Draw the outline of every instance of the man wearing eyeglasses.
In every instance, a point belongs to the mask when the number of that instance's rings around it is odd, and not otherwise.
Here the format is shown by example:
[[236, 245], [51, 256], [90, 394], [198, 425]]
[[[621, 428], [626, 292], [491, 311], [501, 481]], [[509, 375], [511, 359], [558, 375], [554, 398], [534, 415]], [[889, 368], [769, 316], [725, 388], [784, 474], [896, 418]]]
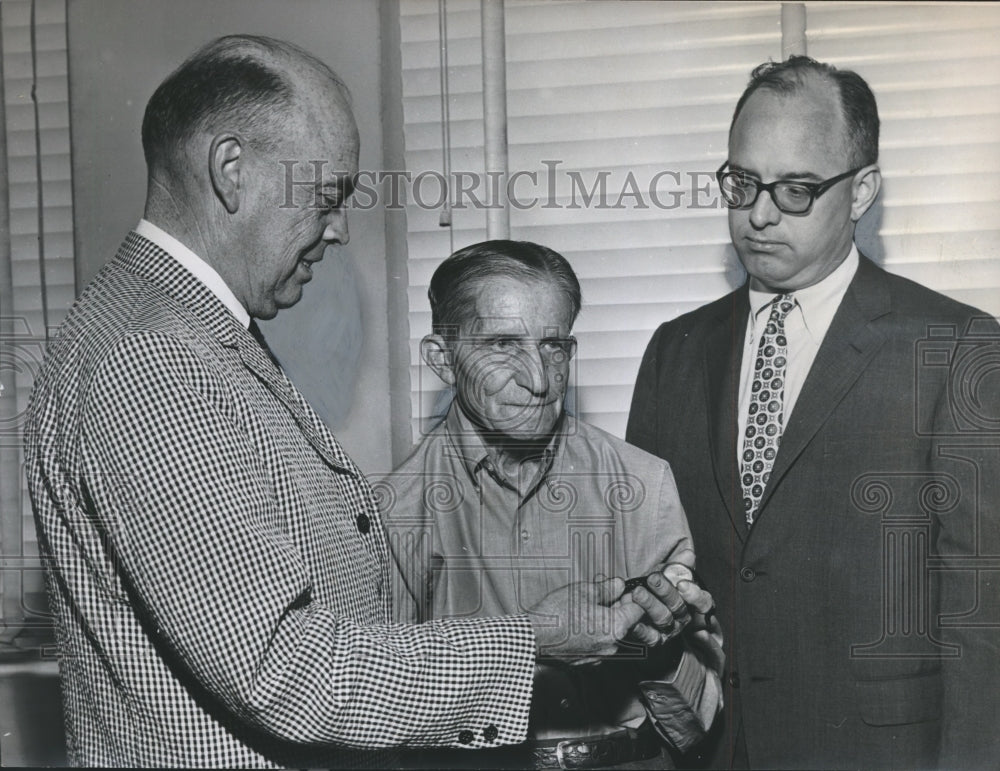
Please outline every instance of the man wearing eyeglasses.
[[984, 555], [1000, 553], [997, 524], [996, 378], [997, 324], [985, 314], [883, 270], [861, 254], [854, 242], [855, 225], [879, 194], [878, 117], [874, 96], [862, 77], [804, 57], [758, 66], [736, 107], [729, 134], [729, 158], [717, 174], [734, 244], [749, 280], [733, 293], [659, 327], [647, 349], [637, 379], [626, 439], [671, 462], [698, 551], [700, 576], [716, 598], [728, 647], [725, 720], [717, 721], [716, 743], [705, 742], [704, 762], [710, 768], [994, 768], [998, 754], [998, 571]]
[[429, 286], [433, 331], [420, 345], [424, 361], [456, 394], [446, 416], [394, 473], [376, 484], [392, 550], [405, 582], [395, 593], [398, 619], [409, 622], [524, 612], [551, 589], [573, 581], [591, 581], [602, 575], [647, 580], [628, 584], [633, 600], [647, 612], [629, 644], [606, 660], [562, 664], [549, 659], [536, 668], [527, 744], [475, 753], [435, 750], [407, 761], [416, 766], [478, 768], [669, 768], [669, 751], [685, 752], [704, 736], [719, 708], [721, 653], [716, 624], [701, 615], [711, 609], [712, 598], [693, 582], [694, 551], [668, 464], [566, 413], [563, 406], [577, 341], [569, 335], [581, 303], [580, 285], [568, 261], [552, 250], [534, 243], [494, 240], [461, 249], [437, 267]]

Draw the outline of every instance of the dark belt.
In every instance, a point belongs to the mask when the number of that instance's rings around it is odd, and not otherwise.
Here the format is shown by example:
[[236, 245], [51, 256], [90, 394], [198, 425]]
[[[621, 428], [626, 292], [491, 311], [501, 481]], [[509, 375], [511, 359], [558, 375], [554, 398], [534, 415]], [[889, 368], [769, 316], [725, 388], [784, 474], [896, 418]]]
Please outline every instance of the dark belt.
[[637, 729], [627, 729], [607, 735], [562, 740], [555, 742], [528, 742], [537, 768], [588, 769], [653, 758], [661, 753], [661, 745], [654, 730], [647, 724]]

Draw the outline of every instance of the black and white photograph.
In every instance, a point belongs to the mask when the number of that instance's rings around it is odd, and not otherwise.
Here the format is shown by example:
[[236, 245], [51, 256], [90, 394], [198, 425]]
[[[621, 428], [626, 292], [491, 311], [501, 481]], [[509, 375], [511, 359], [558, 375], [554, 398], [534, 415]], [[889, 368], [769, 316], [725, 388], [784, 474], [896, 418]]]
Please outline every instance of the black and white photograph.
[[591, 0], [0, 0], [0, 766], [170, 768], [991, 770], [1000, 760], [1000, 2]]

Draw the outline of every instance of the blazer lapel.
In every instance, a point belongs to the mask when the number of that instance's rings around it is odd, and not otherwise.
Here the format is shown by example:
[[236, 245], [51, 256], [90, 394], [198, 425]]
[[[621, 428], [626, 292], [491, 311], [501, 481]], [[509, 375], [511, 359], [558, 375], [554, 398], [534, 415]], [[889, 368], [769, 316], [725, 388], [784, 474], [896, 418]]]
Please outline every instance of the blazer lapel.
[[766, 506], [775, 489], [803, 451], [885, 342], [885, 337], [871, 322], [891, 311], [890, 297], [882, 279], [882, 271], [862, 256], [858, 270], [825, 336], [796, 403], [794, 411], [782, 436], [780, 447], [758, 510], [758, 519], [766, 515]]
[[746, 536], [745, 516], [742, 504], [743, 497], [737, 460], [739, 382], [743, 344], [749, 312], [748, 288], [746, 284], [741, 289], [733, 293], [728, 312], [719, 315], [707, 335], [704, 364], [707, 389], [709, 424], [709, 438], [714, 472], [718, 488], [738, 536], [742, 541]]
[[271, 392], [291, 414], [306, 438], [328, 463], [359, 478], [363, 476], [324, 424], [262, 346], [211, 291], [176, 260], [154, 243], [132, 231], [115, 258], [121, 268], [145, 276], [187, 309], [208, 332], [224, 346], [237, 349], [243, 363]]
[[329, 464], [360, 477], [361, 473], [342, 449], [322, 422], [291, 382], [274, 362], [269, 354], [249, 331], [240, 326], [235, 341], [242, 362], [271, 392], [290, 413], [309, 442]]

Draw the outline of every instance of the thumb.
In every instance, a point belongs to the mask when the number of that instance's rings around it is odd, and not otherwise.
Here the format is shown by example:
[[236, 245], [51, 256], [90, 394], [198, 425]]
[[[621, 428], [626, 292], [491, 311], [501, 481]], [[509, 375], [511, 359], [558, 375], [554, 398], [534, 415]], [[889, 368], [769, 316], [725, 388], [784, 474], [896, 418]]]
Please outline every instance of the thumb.
[[625, 588], [624, 580], [618, 577], [595, 580], [593, 584], [595, 588], [595, 599], [597, 603], [607, 606], [619, 599], [624, 592]]

